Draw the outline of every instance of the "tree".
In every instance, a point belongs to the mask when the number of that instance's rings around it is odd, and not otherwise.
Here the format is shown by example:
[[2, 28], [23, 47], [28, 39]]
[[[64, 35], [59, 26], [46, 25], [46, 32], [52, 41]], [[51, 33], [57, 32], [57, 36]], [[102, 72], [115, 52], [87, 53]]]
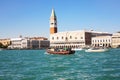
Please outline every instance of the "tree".
[[0, 44], [0, 48], [7, 48], [9, 46], [7, 45], [3, 45], [1, 42]]
[[3, 48], [3, 44], [1, 42], [0, 44], [0, 48]]

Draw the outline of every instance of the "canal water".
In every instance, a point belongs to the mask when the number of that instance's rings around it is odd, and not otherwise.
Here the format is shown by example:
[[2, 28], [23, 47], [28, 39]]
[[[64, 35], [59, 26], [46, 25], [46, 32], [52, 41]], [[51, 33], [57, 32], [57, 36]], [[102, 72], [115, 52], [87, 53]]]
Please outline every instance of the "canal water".
[[44, 51], [46, 50], [6, 50], [0, 51], [0, 80], [120, 80], [120, 49], [111, 49], [107, 52], [101, 53], [87, 53], [84, 51], [79, 51], [74, 54], [68, 55], [56, 55], [48, 54]]

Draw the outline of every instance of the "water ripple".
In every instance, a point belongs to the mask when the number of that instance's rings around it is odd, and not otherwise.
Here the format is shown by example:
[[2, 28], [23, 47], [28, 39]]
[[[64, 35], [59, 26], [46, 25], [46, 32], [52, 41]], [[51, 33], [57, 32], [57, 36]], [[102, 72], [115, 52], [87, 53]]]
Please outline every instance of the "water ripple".
[[69, 55], [54, 55], [48, 54], [44, 51], [46, 50], [11, 50], [1, 51], [0, 54], [0, 80], [119, 80], [120, 76], [120, 57], [119, 59], [120, 53], [120, 49], [112, 49], [108, 52], [102, 53], [86, 53], [83, 51], [76, 52], [75, 54]]

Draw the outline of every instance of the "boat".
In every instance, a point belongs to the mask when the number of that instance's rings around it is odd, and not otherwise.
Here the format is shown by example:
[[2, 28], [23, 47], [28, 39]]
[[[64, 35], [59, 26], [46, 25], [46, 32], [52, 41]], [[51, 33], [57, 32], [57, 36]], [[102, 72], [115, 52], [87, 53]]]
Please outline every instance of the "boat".
[[50, 48], [52, 49], [47, 49], [46, 52], [50, 54], [63, 54], [61, 55], [74, 54], [75, 52], [76, 51], [69, 49], [71, 48], [67, 49], [63, 49], [55, 48]]
[[84, 50], [81, 48], [72, 48], [72, 50], [79, 51]]
[[87, 52], [104, 52], [109, 50], [106, 48], [91, 48], [84, 51]]

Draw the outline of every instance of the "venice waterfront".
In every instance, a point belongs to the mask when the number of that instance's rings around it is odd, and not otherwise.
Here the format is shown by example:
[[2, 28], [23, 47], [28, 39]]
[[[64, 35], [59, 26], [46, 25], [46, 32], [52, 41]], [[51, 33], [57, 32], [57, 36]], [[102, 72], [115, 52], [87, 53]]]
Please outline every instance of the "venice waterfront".
[[84, 51], [80, 51], [70, 55], [54, 55], [48, 54], [44, 51], [46, 50], [6, 50], [0, 51], [0, 80], [119, 80], [120, 78], [120, 49], [111, 49], [107, 52], [101, 53], [87, 53]]

